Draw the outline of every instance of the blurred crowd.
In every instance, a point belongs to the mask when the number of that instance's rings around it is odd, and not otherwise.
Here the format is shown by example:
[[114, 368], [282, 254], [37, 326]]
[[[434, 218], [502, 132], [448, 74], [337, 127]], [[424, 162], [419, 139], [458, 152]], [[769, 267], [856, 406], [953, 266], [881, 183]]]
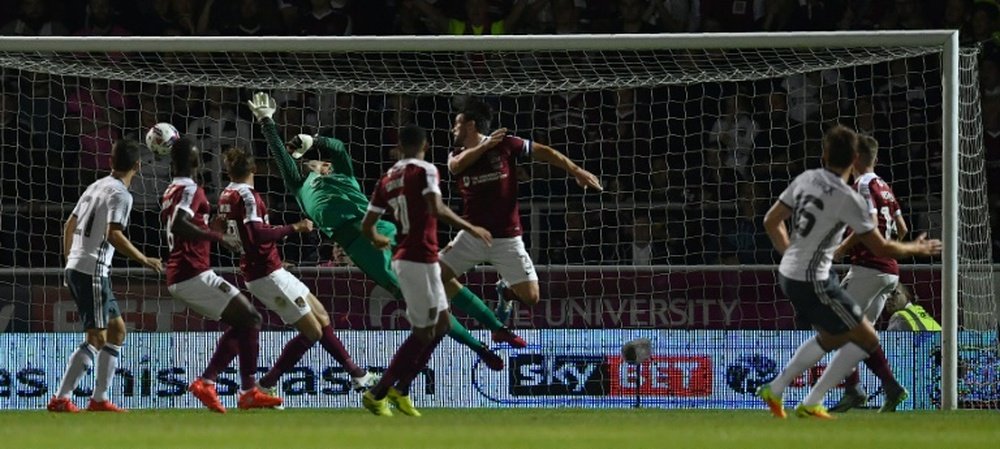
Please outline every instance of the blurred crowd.
[[[881, 145], [879, 173], [893, 185], [915, 230], [940, 233], [941, 96], [939, 58], [931, 56], [754, 81], [485, 98], [498, 112], [498, 123], [519, 135], [551, 144], [602, 177], [608, 193], [585, 196], [559, 174], [536, 164], [521, 169], [527, 243], [542, 264], [703, 264], [774, 263], [775, 256], [760, 224], [762, 215], [791, 178], [804, 169], [819, 166], [819, 140], [826, 126], [842, 122], [876, 138]], [[991, 0], [451, 0], [362, 1], [358, 0], [0, 0], [0, 35], [230, 35], [234, 36], [311, 35], [627, 33], [958, 28], [965, 46], [979, 46], [981, 114], [988, 171], [1000, 170], [1000, 7]], [[75, 201], [81, 187], [106, 171], [112, 141], [122, 138], [142, 139], [145, 129], [157, 121], [167, 121], [198, 140], [205, 151], [205, 185], [212, 199], [227, 182], [218, 162], [220, 152], [231, 146], [251, 147], [259, 158], [267, 157], [266, 147], [243, 105], [250, 91], [44, 76], [4, 70], [2, 92], [0, 151], [0, 266], [58, 266], [63, 209], [44, 206]], [[367, 191], [387, 166], [398, 125], [414, 122], [432, 130], [433, 161], [443, 164], [450, 146], [450, 120], [464, 99], [459, 97], [299, 92], [273, 92], [279, 101], [278, 121], [283, 135], [320, 132], [347, 141]], [[162, 246], [156, 223], [156, 201], [170, 175], [167, 162], [149, 154], [134, 190], [137, 201], [132, 239], [149, 248]], [[310, 237], [286, 246], [286, 258], [298, 264], [346, 264], [338, 249]], [[298, 208], [266, 167], [257, 188], [267, 193], [274, 223], [296, 221]], [[1000, 181], [989, 184], [994, 259], [1000, 258]]]

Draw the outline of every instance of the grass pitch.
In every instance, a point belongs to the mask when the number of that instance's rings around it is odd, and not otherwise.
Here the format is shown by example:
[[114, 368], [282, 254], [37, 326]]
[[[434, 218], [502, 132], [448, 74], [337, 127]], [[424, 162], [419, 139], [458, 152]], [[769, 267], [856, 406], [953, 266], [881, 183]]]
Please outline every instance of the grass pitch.
[[21, 449], [40, 448], [203, 448], [207, 449], [302, 448], [456, 448], [469, 449], [568, 448], [572, 449], [611, 448], [619, 449], [660, 448], [781, 448], [832, 449], [893, 448], [1000, 448], [1000, 411], [912, 412], [882, 415], [866, 411], [853, 411], [832, 422], [791, 418], [783, 421], [772, 418], [766, 411], [674, 411], [654, 410], [509, 409], [497, 410], [425, 409], [423, 418], [403, 417], [377, 418], [361, 410], [298, 410], [241, 412], [235, 409], [223, 416], [200, 410], [133, 411], [127, 414], [52, 414], [41, 411], [0, 413], [0, 447]]

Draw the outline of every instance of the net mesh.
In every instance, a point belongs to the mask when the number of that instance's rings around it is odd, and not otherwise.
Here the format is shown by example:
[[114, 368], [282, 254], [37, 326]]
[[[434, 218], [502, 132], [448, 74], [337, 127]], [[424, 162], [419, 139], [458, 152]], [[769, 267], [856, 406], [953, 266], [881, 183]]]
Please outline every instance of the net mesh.
[[[253, 92], [265, 89], [277, 98], [279, 132], [286, 138], [301, 132], [334, 136], [346, 142], [366, 194], [389, 165], [399, 125], [416, 122], [431, 131], [429, 160], [442, 167], [448, 157], [451, 119], [470, 95], [484, 98], [498, 112], [493, 125], [552, 146], [602, 178], [605, 194], [585, 194], [559, 170], [537, 163], [520, 166], [522, 219], [528, 251], [539, 268], [543, 303], [532, 310], [520, 309], [511, 322], [545, 344], [534, 352], [504, 354], [510, 374], [472, 376], [489, 404], [623, 405], [631, 402], [606, 397], [632, 394], [636, 370], [609, 356], [623, 339], [660, 334], [657, 359], [644, 365], [642, 392], [671, 407], [686, 396], [703, 406], [751, 407], [753, 385], [779, 367], [802, 338], [792, 333], [770, 342], [759, 332], [796, 329], [791, 308], [776, 286], [773, 264], [778, 260], [760, 224], [765, 211], [796, 173], [820, 165], [819, 142], [825, 127], [842, 122], [876, 138], [882, 148], [877, 172], [893, 186], [913, 234], [941, 232], [941, 88], [940, 47], [843, 48], [570, 52], [160, 53], [0, 52], [4, 123], [0, 265], [11, 268], [0, 279], [0, 304], [12, 311], [0, 332], [78, 332], [75, 306], [60, 282], [62, 224], [83, 187], [106, 172], [112, 141], [123, 138], [140, 140], [151, 124], [166, 121], [196, 139], [205, 151], [204, 187], [213, 204], [227, 181], [218, 156], [231, 145], [249, 148], [264, 161], [267, 147], [244, 104]], [[967, 49], [961, 54], [959, 289], [962, 333], [963, 405], [994, 406], [1000, 393], [994, 365], [998, 309], [993, 287], [975, 49]], [[332, 313], [336, 328], [358, 330], [406, 329], [402, 304], [374, 288], [336, 245], [309, 234], [283, 243], [283, 255]], [[112, 281], [131, 330], [152, 332], [213, 331], [219, 327], [171, 301], [163, 283], [116, 258]], [[169, 163], [146, 153], [141, 174], [132, 186], [135, 202], [129, 236], [143, 252], [166, 256], [157, 203], [169, 180]], [[887, 336], [886, 351], [914, 385], [926, 385], [913, 407], [936, 405], [936, 340]], [[912, 287], [924, 307], [940, 318], [940, 268], [923, 260], [903, 266], [901, 281]], [[302, 215], [272, 166], [256, 179], [274, 223], [293, 223]], [[468, 274], [466, 284], [492, 304], [495, 274], [489, 268]], [[601, 359], [582, 386], [559, 385], [558, 366], [584, 368]], [[454, 208], [461, 208], [454, 182], [446, 174], [441, 187]], [[657, 371], [696, 380], [656, 387]], [[215, 252], [212, 264], [233, 274], [236, 260]], [[283, 339], [264, 344], [263, 365], [271, 362]], [[284, 328], [270, 313], [264, 321], [270, 331]], [[475, 356], [454, 346], [454, 363]], [[58, 375], [62, 355], [56, 355], [48, 375]]]

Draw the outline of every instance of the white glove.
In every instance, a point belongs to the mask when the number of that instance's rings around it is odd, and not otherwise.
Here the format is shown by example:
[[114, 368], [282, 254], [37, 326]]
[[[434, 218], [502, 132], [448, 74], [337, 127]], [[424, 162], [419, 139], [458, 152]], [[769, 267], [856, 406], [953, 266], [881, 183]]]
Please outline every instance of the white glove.
[[315, 139], [311, 136], [306, 134], [299, 134], [286, 144], [293, 150], [292, 155], [293, 158], [298, 159], [302, 157], [311, 147]]
[[253, 95], [253, 99], [247, 102], [253, 114], [259, 122], [265, 118], [272, 118], [272, 117], [276, 110], [276, 103], [274, 99], [264, 92], [259, 92]]

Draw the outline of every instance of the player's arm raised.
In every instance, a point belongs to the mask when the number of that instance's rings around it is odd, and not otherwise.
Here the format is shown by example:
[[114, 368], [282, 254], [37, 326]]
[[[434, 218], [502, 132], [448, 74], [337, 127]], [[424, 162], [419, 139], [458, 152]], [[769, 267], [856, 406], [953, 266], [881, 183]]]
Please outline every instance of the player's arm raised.
[[129, 239], [125, 236], [122, 224], [116, 223], [110, 223], [108, 227], [107, 240], [116, 250], [142, 265], [159, 273], [163, 271], [161, 259], [148, 257], [133, 245]]
[[603, 190], [599, 179], [594, 175], [588, 171], [580, 167], [563, 154], [548, 146], [537, 142], [532, 142], [532, 146], [531, 150], [533, 159], [542, 162], [549, 164], [564, 170], [576, 179], [576, 183], [585, 189], [592, 188], [598, 191]]
[[507, 132], [507, 128], [501, 128], [496, 130], [485, 140], [477, 146], [472, 148], [466, 149], [459, 153], [451, 156], [448, 161], [448, 169], [453, 174], [460, 174], [479, 160], [486, 151], [495, 146], [503, 140]]
[[[316, 135], [312, 137], [313, 145], [326, 156], [323, 160], [328, 160], [332, 165], [334, 172], [354, 176], [353, 163], [344, 142], [336, 138]], [[303, 134], [297, 137], [302, 138]]]
[[470, 233], [487, 244], [487, 246], [491, 246], [492, 240], [492, 236], [490, 232], [484, 228], [473, 225], [456, 214], [449, 207], [443, 203], [441, 196], [439, 192], [429, 192], [424, 195], [425, 200], [427, 204], [429, 213], [452, 226]]
[[291, 225], [276, 226], [272, 226], [259, 221], [254, 221], [247, 224], [247, 233], [250, 240], [249, 244], [260, 245], [277, 241], [292, 233], [306, 233], [310, 232], [314, 229], [314, 225], [312, 221], [308, 219], [304, 219]]
[[276, 108], [276, 103], [274, 99], [265, 93], [259, 92], [253, 95], [253, 99], [248, 101], [248, 105], [255, 117], [261, 125], [263, 133], [266, 139], [269, 151], [275, 161], [287, 189], [294, 191], [301, 187], [305, 179], [296, 161], [288, 152], [284, 143], [278, 133], [277, 126], [272, 118]]
[[784, 253], [790, 245], [790, 239], [786, 221], [792, 214], [792, 209], [781, 200], [775, 202], [765, 215], [763, 224], [767, 234], [775, 248], [780, 254]]

